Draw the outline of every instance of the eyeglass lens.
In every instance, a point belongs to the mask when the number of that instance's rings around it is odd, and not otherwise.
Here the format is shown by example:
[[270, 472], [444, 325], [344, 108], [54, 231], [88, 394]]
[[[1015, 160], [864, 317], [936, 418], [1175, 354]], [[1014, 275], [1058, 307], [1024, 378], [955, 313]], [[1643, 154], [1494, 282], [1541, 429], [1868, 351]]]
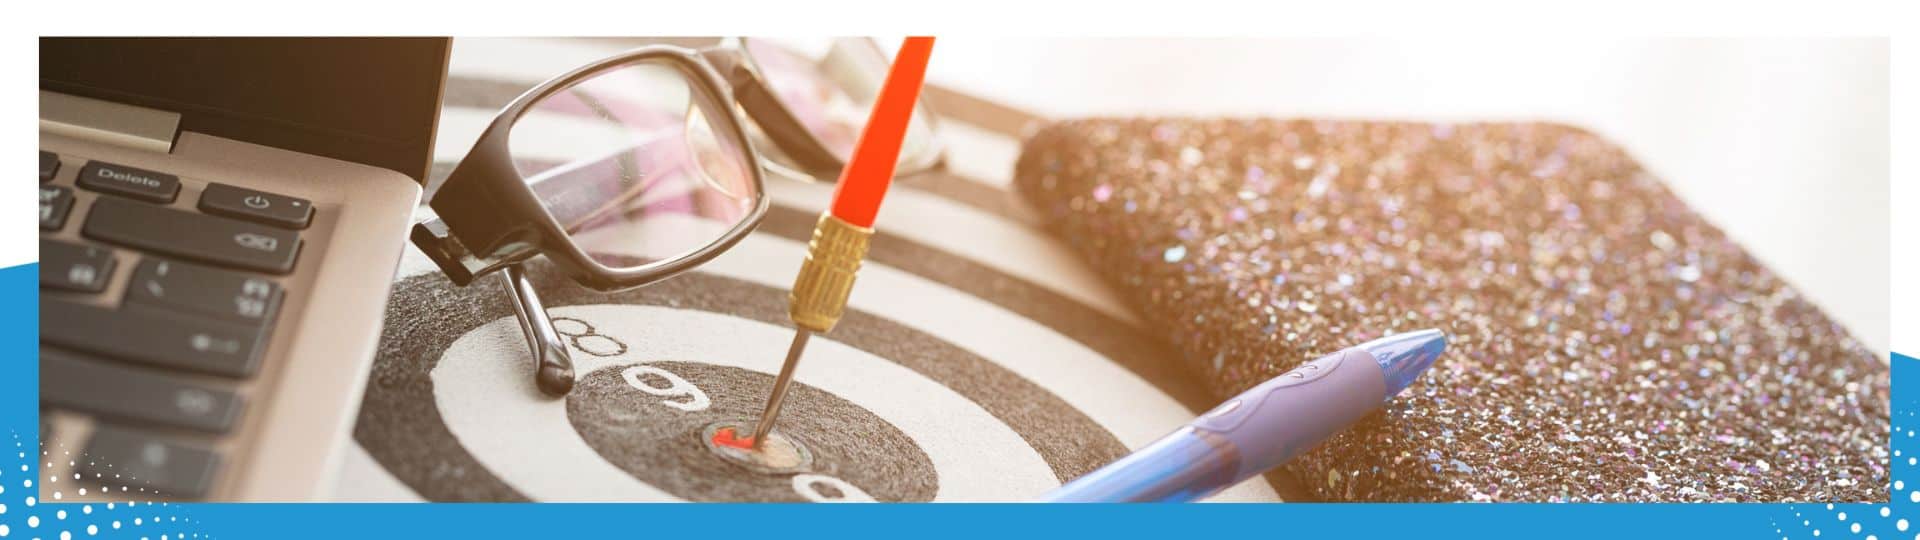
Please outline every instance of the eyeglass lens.
[[654, 61], [640, 61], [610, 68], [554, 92], [532, 105], [511, 128], [508, 145], [515, 166], [550, 215], [566, 230], [574, 244], [611, 269], [631, 265], [633, 260], [661, 260], [683, 257], [715, 242], [752, 213], [759, 197], [746, 152], [713, 124], [717, 105], [697, 94], [686, 75], [674, 66]]
[[[867, 39], [839, 38], [826, 45], [811, 47], [822, 51], [817, 60], [803, 55], [788, 47], [802, 44], [775, 43], [758, 39], [745, 40], [744, 49], [769, 87], [796, 119], [842, 162], [849, 158], [888, 69], [890, 59]], [[915, 114], [901, 152], [901, 163], [907, 164], [931, 151], [932, 135], [923, 114]]]

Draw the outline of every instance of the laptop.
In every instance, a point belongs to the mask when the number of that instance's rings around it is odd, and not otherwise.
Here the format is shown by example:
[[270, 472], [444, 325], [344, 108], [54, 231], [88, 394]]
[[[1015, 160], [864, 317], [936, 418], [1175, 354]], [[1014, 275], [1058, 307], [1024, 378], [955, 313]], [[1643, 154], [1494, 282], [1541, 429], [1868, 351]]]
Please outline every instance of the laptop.
[[49, 480], [39, 486], [42, 501], [135, 500], [301, 501], [322, 499], [347, 443], [381, 328], [387, 295], [428, 170], [449, 52], [448, 39], [275, 38], [40, 39], [40, 375], [42, 439]]

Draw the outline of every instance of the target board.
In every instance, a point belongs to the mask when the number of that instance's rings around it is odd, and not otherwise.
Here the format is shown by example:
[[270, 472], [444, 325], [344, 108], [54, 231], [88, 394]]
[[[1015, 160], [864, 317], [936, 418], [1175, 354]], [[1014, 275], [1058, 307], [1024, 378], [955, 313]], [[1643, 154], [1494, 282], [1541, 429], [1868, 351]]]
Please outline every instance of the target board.
[[[1168, 379], [1181, 379], [1161, 345], [1140, 337], [1126, 323], [1046, 289], [928, 245], [881, 232], [841, 324], [809, 345], [777, 432], [804, 455], [780, 468], [729, 460], [711, 442], [717, 427], [752, 426], [792, 336], [785, 288], [803, 255], [813, 216], [807, 211], [778, 205], [757, 233], [699, 270], [618, 294], [581, 289], [537, 259], [530, 272], [576, 365], [577, 386], [564, 399], [545, 396], [532, 385], [532, 357], [501, 284], [488, 280], [457, 288], [412, 253], [391, 293], [386, 326], [354, 433], [358, 448], [336, 497], [352, 500], [519, 501], [1026, 501], [1119, 457], [1180, 425], [1205, 404], [1190, 388], [1172, 388]], [[1258, 478], [1222, 494], [1217, 500], [1274, 500], [1273, 488]], [[382, 486], [403, 486], [408, 493], [374, 492]], [[1134, 356], [1131, 367], [1111, 356]]]

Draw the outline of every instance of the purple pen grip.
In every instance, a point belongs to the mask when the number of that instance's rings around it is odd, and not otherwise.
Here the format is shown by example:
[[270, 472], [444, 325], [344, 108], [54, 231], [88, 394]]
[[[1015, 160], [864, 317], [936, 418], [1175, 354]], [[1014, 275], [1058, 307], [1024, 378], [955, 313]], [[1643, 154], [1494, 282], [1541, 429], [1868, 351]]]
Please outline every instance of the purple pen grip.
[[1235, 481], [1262, 473], [1313, 447], [1380, 406], [1386, 397], [1385, 375], [1373, 355], [1359, 348], [1350, 348], [1309, 362], [1234, 397], [1188, 425], [1230, 441], [1240, 454]]

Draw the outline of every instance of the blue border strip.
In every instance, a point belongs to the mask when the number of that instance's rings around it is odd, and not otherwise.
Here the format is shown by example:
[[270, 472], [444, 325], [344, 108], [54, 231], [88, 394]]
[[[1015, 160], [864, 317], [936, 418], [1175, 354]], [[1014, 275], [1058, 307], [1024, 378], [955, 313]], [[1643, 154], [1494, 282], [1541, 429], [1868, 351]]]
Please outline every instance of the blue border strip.
[[[0, 269], [0, 347], [4, 347], [6, 360], [0, 360], [0, 429], [9, 430], [11, 435], [0, 439], [0, 449], [11, 448], [0, 462], [14, 463], [8, 460], [27, 457], [17, 455], [22, 449], [30, 456], [35, 454], [39, 438], [38, 389], [39, 372], [38, 365], [38, 263]], [[0, 494], [0, 503], [12, 504], [20, 502], [18, 497], [9, 496], [21, 483], [17, 464], [0, 471], [0, 480], [9, 491]], [[12, 514], [0, 514], [0, 523], [10, 523]], [[14, 448], [11, 442], [22, 442], [22, 448]]]

